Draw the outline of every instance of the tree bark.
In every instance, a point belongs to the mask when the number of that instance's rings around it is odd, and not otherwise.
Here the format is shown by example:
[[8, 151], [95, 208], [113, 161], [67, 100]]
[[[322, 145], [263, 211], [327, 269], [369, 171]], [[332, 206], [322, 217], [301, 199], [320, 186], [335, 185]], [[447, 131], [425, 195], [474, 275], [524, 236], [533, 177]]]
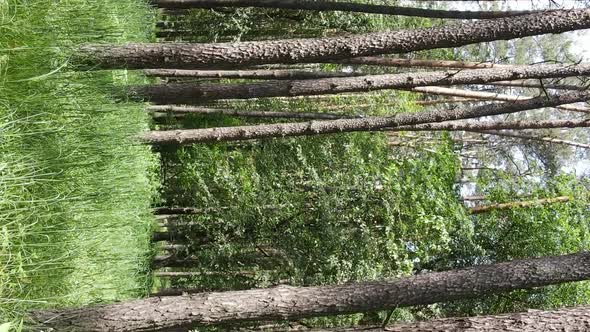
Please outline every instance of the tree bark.
[[187, 258], [178, 258], [175, 254], [170, 255], [156, 256], [152, 261], [152, 268], [157, 269], [169, 267], [182, 268], [188, 268], [196, 266], [199, 262], [197, 259], [189, 257]]
[[140, 139], [146, 143], [155, 144], [188, 144], [209, 142], [230, 141], [279, 137], [286, 137], [362, 131], [372, 131], [402, 126], [408, 126], [435, 122], [439, 122], [503, 114], [545, 107], [551, 107], [581, 101], [588, 100], [590, 96], [587, 92], [572, 92], [558, 96], [538, 97], [533, 99], [499, 104], [491, 104], [463, 110], [457, 109], [442, 111], [428, 111], [416, 113], [401, 113], [391, 117], [370, 117], [358, 119], [343, 119], [294, 123], [288, 123], [199, 129], [163, 131], [152, 131], [141, 135]]
[[416, 8], [348, 2], [340, 2], [316, 0], [312, 1], [306, 0], [152, 0], [152, 3], [160, 8], [175, 9], [189, 9], [193, 8], [212, 9], [223, 7], [230, 7], [239, 8], [250, 7], [280, 9], [323, 11], [336, 11], [355, 12], [418, 17], [462, 19], [492, 19], [525, 15], [533, 13], [532, 11], [469, 11], [443, 10]]
[[[544, 142], [549, 143], [562, 144], [586, 149], [590, 149], [590, 145], [582, 143], [565, 140], [548, 137], [539, 137], [522, 134], [511, 133], [507, 132], [499, 131], [489, 131], [485, 130], [483, 131], [475, 130], [475, 131], [486, 134], [509, 137], [520, 139], [541, 141]], [[499, 127], [494, 129], [500, 129]]]
[[120, 68], [137, 69], [161, 68], [182, 69], [214, 69], [238, 67], [272, 63], [295, 63], [347, 59], [353, 57], [375, 55], [389, 53], [404, 53], [429, 49], [448, 48], [489, 41], [510, 39], [549, 33], [558, 33], [575, 30], [590, 28], [590, 9], [578, 9], [574, 10], [557, 10], [522, 16], [464, 23], [455, 25], [414, 30], [403, 30], [327, 38], [228, 43], [194, 44], [182, 43], [107, 45], [96, 44], [81, 46], [71, 61], [97, 69], [116, 69]]
[[[504, 101], [513, 101], [530, 99], [535, 97], [517, 95], [510, 95], [498, 93], [479, 91], [473, 91], [461, 89], [427, 86], [429, 87], [418, 87], [411, 89], [411, 91], [430, 94], [448, 96], [467, 98], [471, 98], [483, 100]], [[584, 113], [590, 113], [590, 108], [576, 105], [562, 105], [556, 107], [557, 109]]]
[[[531, 332], [551, 331], [586, 332], [590, 331], [590, 306], [580, 306], [549, 311], [533, 310], [522, 312], [497, 315], [468, 317], [446, 318], [418, 322], [397, 324], [385, 327], [365, 327], [297, 330], [303, 332], [415, 332], [495, 332], [508, 331]], [[274, 329], [276, 332], [289, 330]]]
[[181, 106], [167, 105], [165, 106], [156, 106], [148, 107], [147, 111], [158, 112], [172, 112], [182, 114], [199, 114], [203, 115], [212, 114], [216, 114], [241, 117], [264, 118], [280, 118], [303, 119], [336, 119], [361, 117], [359, 116], [350, 116], [341, 114], [327, 113], [290, 112], [274, 111], [243, 111], [228, 109], [219, 109], [200, 107], [193, 107]]
[[146, 76], [171, 77], [209, 78], [244, 79], [262, 79], [273, 80], [312, 79], [336, 77], [343, 77], [360, 76], [363, 74], [341, 72], [293, 70], [193, 70], [171, 69], [147, 69], [143, 71]]
[[388, 89], [412, 89], [417, 87], [458, 85], [467, 84], [485, 84], [489, 82], [513, 79], [566, 77], [590, 75], [590, 64], [578, 65], [551, 65], [517, 66], [497, 68], [468, 70], [449, 72], [430, 72], [375, 75], [355, 77], [281, 81], [275, 80], [241, 84], [165, 84], [130, 87], [130, 94], [157, 104], [197, 104], [207, 101], [230, 98], [235, 99], [245, 99], [269, 97], [318, 95], [335, 94], [350, 92], [364, 92]]
[[33, 318], [48, 328], [53, 328], [58, 331], [118, 331], [122, 332], [139, 331], [162, 331], [175, 328], [189, 328], [196, 324], [204, 325], [259, 320], [273, 320], [364, 312], [406, 306], [421, 305], [474, 297], [517, 289], [524, 289], [590, 278], [590, 254], [584, 252], [576, 254], [515, 261], [490, 265], [482, 265], [460, 270], [424, 274], [388, 281], [377, 281], [330, 286], [310, 287], [281, 287], [217, 293], [193, 294], [182, 296], [157, 297], [116, 304], [74, 309], [39, 311], [32, 313]]
[[[537, 129], [564, 128], [575, 128], [590, 127], [590, 120], [543, 120], [539, 121], [469, 121], [455, 122], [429, 123], [413, 126], [402, 126], [383, 130], [390, 131], [462, 131], [483, 132], [490, 133], [489, 130], [514, 130]], [[523, 138], [520, 134], [513, 134], [512, 137]], [[525, 136], [531, 139], [542, 139], [537, 137]], [[501, 131], [498, 135], [504, 134]]]
[[396, 58], [377, 56], [369, 56], [365, 57], [360, 57], [328, 62], [329, 63], [333, 63], [333, 62], [345, 64], [370, 65], [392, 67], [406, 67], [411, 68], [415, 67], [424, 68], [442, 68], [465, 69], [476, 69], [493, 68], [510, 67], [511, 65], [486, 62], [477, 62], [461, 61], [447, 60], [413, 59]]
[[502, 210], [508, 210], [516, 208], [525, 207], [531, 207], [541, 205], [557, 203], [566, 202], [570, 201], [572, 199], [568, 196], [559, 196], [561, 197], [539, 199], [527, 201], [514, 202], [493, 204], [489, 205], [479, 206], [469, 209], [471, 214], [481, 214], [486, 213], [491, 211]]
[[207, 209], [202, 209], [191, 207], [158, 207], [153, 210], [155, 215], [173, 215], [196, 214], [201, 214], [208, 211]]

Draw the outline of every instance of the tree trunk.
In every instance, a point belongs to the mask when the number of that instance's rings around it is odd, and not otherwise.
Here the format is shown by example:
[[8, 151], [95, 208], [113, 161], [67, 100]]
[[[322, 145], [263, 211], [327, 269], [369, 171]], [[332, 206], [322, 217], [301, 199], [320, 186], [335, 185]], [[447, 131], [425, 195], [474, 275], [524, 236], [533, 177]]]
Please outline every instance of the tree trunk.
[[305, 10], [320, 11], [338, 11], [368, 13], [417, 17], [461, 19], [492, 19], [524, 15], [534, 13], [531, 11], [469, 11], [443, 10], [416, 8], [348, 2], [340, 2], [316, 0], [311, 1], [309, 0], [152, 0], [153, 4], [161, 8], [176, 9], [189, 9], [193, 8], [212, 9], [223, 7], [236, 7], [240, 8], [249, 7], [280, 9]]
[[549, 83], [533, 82], [529, 80], [517, 80], [513, 81], [502, 81], [487, 83], [487, 85], [501, 86], [512, 87], [535, 88], [547, 89], [566, 90], [583, 91], [588, 89], [587, 87], [583, 86], [568, 84], [557, 84]]
[[[264, 273], [264, 271], [203, 271], [199, 272], [195, 271], [184, 271], [180, 272], [162, 271], [157, 271], [152, 274], [156, 277], [181, 278], [186, 277], [184, 278], [207, 276], [223, 276], [236, 277], [234, 276], [243, 277], [255, 277], [257, 273]], [[152, 331], [151, 329], [146, 331]], [[131, 331], [136, 331], [134, 330], [128, 330]]]
[[406, 90], [426, 86], [440, 86], [470, 84], [482, 84], [509, 79], [566, 77], [590, 75], [590, 65], [586, 64], [578, 65], [556, 65], [515, 66], [504, 68], [500, 68], [465, 70], [456, 72], [427, 72], [375, 75], [355, 77], [302, 80], [268, 81], [240, 84], [165, 84], [130, 87], [131, 94], [158, 104], [198, 104], [206, 101], [230, 98], [235, 99], [245, 99], [269, 97], [318, 95], [335, 94], [350, 92], [364, 92], [388, 89], [402, 89]]
[[[514, 101], [535, 98], [530, 96], [510, 95], [498, 93], [478, 91], [473, 91], [461, 89], [438, 87], [433, 87], [429, 86], [427, 87], [418, 87], [411, 89], [411, 91], [430, 94], [466, 98], [471, 98], [483, 100], [504, 101]], [[590, 108], [576, 105], [563, 105], [555, 107], [558, 109], [584, 113], [590, 113]]]
[[492, 104], [463, 110], [457, 109], [442, 111], [429, 111], [414, 113], [401, 113], [391, 117], [370, 117], [358, 119], [343, 119], [294, 123], [287, 123], [200, 129], [163, 131], [152, 131], [144, 134], [139, 138], [146, 143], [155, 144], [187, 144], [209, 142], [244, 140], [278, 137], [299, 136], [361, 131], [372, 131], [395, 127], [447, 121], [503, 114], [545, 107], [549, 107], [587, 100], [590, 96], [587, 92], [573, 92], [557, 96], [539, 97], [534, 99], [498, 104]]
[[351, 73], [332, 71], [333, 72], [322, 71], [288, 70], [192, 70], [170, 69], [147, 69], [143, 71], [146, 76], [173, 77], [207, 78], [246, 79], [268, 79], [273, 80], [312, 79], [336, 77], [343, 77], [360, 76], [363, 74], [357, 73]]
[[180, 268], [188, 268], [196, 266], [199, 262], [197, 259], [189, 257], [187, 258], [179, 258], [173, 254], [169, 255], [157, 256], [153, 258], [152, 265], [152, 269], [157, 269], [169, 267]]
[[191, 207], [158, 207], [153, 210], [155, 215], [174, 215], [197, 214], [201, 214], [208, 211], [207, 209], [202, 209]]
[[[545, 142], [549, 143], [562, 144], [586, 149], [590, 149], [590, 145], [582, 143], [565, 140], [548, 137], [537, 137], [528, 135], [512, 133], [499, 131], [481, 131], [475, 130], [481, 133], [499, 136], [509, 137], [528, 140], [533, 140]], [[500, 129], [499, 127], [495, 129]]]
[[345, 64], [370, 65], [392, 67], [406, 67], [411, 68], [415, 67], [426, 68], [443, 68], [466, 69], [500, 68], [512, 66], [510, 65], [487, 62], [478, 62], [460, 61], [448, 60], [412, 59], [396, 58], [376, 56], [368, 56], [366, 57], [360, 57], [328, 62], [329, 63], [333, 63], [333, 62]]
[[[579, 307], [567, 308], [550, 311], [532, 310], [525, 312], [486, 316], [447, 318], [418, 322], [397, 324], [385, 327], [370, 327], [336, 328], [304, 330], [297, 330], [303, 332], [425, 332], [495, 332], [508, 331], [531, 332], [565, 331], [570, 332], [590, 332], [590, 306], [581, 306]], [[287, 329], [276, 329], [273, 331], [290, 331]]]
[[[385, 128], [386, 131], [462, 131], [483, 132], [495, 135], [501, 135], [505, 132], [492, 132], [489, 130], [508, 130], [542, 129], [563, 128], [577, 128], [590, 127], [590, 120], [543, 120], [539, 121], [467, 121], [455, 122], [429, 123], [413, 126], [403, 126], [392, 128]], [[539, 139], [545, 141], [553, 142], [554, 139], [547, 140], [537, 137], [506, 133], [506, 136], [530, 139]], [[575, 143], [585, 148], [586, 145]], [[562, 142], [562, 140], [556, 140]]]
[[525, 289], [566, 282], [590, 279], [590, 254], [584, 252], [579, 254], [549, 257], [478, 266], [460, 270], [424, 274], [388, 281], [377, 281], [330, 286], [310, 287], [281, 287], [216, 293], [194, 294], [182, 296], [156, 297], [123, 303], [75, 309], [37, 311], [31, 315], [46, 328], [53, 328], [58, 331], [75, 330], [88, 332], [99, 331], [162, 331], [175, 328], [189, 328], [196, 324], [205, 325], [246, 321], [292, 319], [303, 317], [320, 316], [372, 311], [405, 306], [421, 305], [474, 297], [517, 289]]
[[540, 205], [550, 204], [563, 202], [567, 202], [571, 200], [571, 198], [567, 196], [559, 196], [561, 197], [539, 199], [528, 201], [512, 202], [506, 203], [502, 203], [480, 206], [475, 207], [470, 209], [470, 214], [481, 214], [486, 213], [491, 211], [502, 210], [508, 210], [516, 208], [525, 207], [532, 207]]
[[151, 297], [172, 296], [180, 296], [184, 294], [192, 294], [204, 292], [207, 290], [196, 288], [165, 288], [157, 291], [148, 295]]
[[202, 114], [200, 115], [216, 114], [241, 117], [266, 118], [281, 118], [304, 119], [336, 119], [361, 117], [359, 116], [350, 116], [342, 114], [326, 113], [289, 112], [275, 111], [243, 111], [228, 109], [217, 109], [201, 107], [191, 107], [181, 106], [168, 105], [164, 106], [153, 106], [148, 108], [147, 111], [158, 112], [171, 112], [183, 114]]
[[590, 28], [590, 9], [578, 9], [574, 10], [557, 10], [522, 16], [464, 23], [456, 25], [413, 30], [402, 30], [326, 38], [281, 40], [252, 42], [198, 44], [176, 43], [150, 44], [103, 45], [99, 44], [82, 46], [77, 50], [72, 63], [86, 64], [92, 69], [116, 69], [120, 68], [137, 69], [160, 68], [183, 69], [214, 69], [238, 67], [272, 63], [295, 63], [347, 59], [353, 57], [375, 55], [389, 53], [406, 53], [421, 50], [458, 47], [464, 45], [489, 41], [510, 39], [549, 33], [557, 33]]

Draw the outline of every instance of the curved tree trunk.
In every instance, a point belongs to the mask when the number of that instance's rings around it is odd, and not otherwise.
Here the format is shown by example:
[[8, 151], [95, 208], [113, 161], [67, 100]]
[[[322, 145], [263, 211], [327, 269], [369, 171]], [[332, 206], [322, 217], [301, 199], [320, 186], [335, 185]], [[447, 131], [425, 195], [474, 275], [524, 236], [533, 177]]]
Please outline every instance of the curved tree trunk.
[[440, 18], [463, 19], [492, 19], [524, 15], [534, 13], [530, 11], [469, 11], [443, 10], [416, 8], [348, 2], [340, 2], [316, 0], [312, 1], [308, 0], [151, 0], [153, 4], [161, 8], [178, 9], [188, 9], [195, 8], [212, 9], [222, 7], [252, 7], [278, 9], [307, 10], [320, 11], [342, 11], [418, 17]]
[[480, 206], [475, 207], [470, 209], [470, 214], [481, 214], [486, 213], [491, 211], [502, 210], [508, 210], [516, 208], [527, 207], [532, 207], [540, 205], [552, 204], [556, 203], [567, 202], [571, 200], [571, 197], [567, 196], [559, 196], [561, 197], [539, 199], [527, 201], [512, 202], [506, 203], [502, 203]]
[[90, 68], [101, 69], [127, 68], [132, 69], [167, 68], [176, 69], [214, 69], [238, 67], [272, 63], [295, 63], [347, 59], [353, 57], [393, 53], [404, 53], [421, 50], [453, 47], [489, 41], [510, 39], [549, 33], [558, 33], [575, 30], [590, 28], [590, 9], [578, 9], [574, 10], [557, 10], [522, 16], [464, 23], [451, 26], [436, 27], [423, 29], [373, 33], [329, 38], [280, 40], [252, 42], [197, 44], [178, 43], [113, 45], [109, 44], [86, 45], [78, 48], [72, 63], [87, 64]]
[[590, 95], [585, 92], [573, 92], [557, 96], [539, 97], [534, 99], [498, 104], [492, 104], [463, 110], [457, 109], [442, 111], [428, 111], [416, 113], [401, 113], [391, 117], [370, 117], [358, 119], [345, 119], [291, 123], [257, 125], [185, 130], [159, 131], [152, 131], [141, 135], [140, 139], [146, 143], [155, 144], [188, 144], [208, 142], [230, 141], [265, 138], [299, 136], [361, 131], [373, 131], [387, 128], [464, 119], [503, 114], [545, 107], [550, 107], [582, 101], [590, 99]]
[[303, 317], [332, 315], [372, 311], [404, 306], [421, 305], [474, 297], [517, 289], [524, 289], [590, 278], [590, 254], [585, 252], [577, 254], [549, 257], [478, 266], [460, 270], [424, 274], [388, 281], [378, 281], [319, 287], [283, 287], [179, 296], [156, 297], [123, 303], [75, 309], [33, 312], [32, 316], [46, 328], [53, 328], [58, 331], [76, 330], [88, 332], [99, 331], [164, 331], [168, 329], [189, 328], [196, 324], [204, 325], [259, 320], [293, 319]]
[[412, 89], [417, 87], [459, 85], [466, 84], [484, 84], [491, 82], [517, 78], [545, 78], [566, 77], [590, 75], [590, 64], [572, 65], [559, 65], [514, 66], [503, 68], [478, 69], [453, 72], [427, 72], [375, 75], [355, 77], [302, 80], [268, 81], [240, 84], [165, 84], [141, 86], [137, 86], [130, 89], [131, 94], [157, 104], [197, 104], [207, 101], [230, 98], [235, 99], [247, 99], [269, 97], [321, 95], [346, 93], [347, 92], [364, 92], [388, 89]]

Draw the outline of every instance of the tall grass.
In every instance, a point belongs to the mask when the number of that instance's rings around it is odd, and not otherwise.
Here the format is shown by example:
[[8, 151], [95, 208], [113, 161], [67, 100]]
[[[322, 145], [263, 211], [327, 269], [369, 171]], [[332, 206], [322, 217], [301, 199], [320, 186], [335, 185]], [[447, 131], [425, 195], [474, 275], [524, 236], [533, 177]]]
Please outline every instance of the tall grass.
[[134, 0], [0, 0], [0, 322], [18, 321], [32, 308], [64, 306], [113, 301], [143, 295], [150, 286], [146, 272], [150, 253], [149, 240], [152, 222], [150, 206], [155, 196], [157, 160], [148, 148], [137, 143], [133, 136], [148, 128], [149, 121], [140, 104], [114, 100], [108, 93], [115, 87], [143, 80], [138, 76], [125, 71], [105, 72], [72, 72], [68, 60], [71, 51], [83, 42], [110, 42], [145, 41], [150, 39], [153, 14], [145, 3]]

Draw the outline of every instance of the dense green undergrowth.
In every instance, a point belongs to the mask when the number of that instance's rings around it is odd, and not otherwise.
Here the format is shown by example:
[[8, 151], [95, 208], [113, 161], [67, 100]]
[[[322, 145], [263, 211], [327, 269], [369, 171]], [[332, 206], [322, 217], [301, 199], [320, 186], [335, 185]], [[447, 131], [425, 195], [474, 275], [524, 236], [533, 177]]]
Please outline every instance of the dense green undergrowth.
[[84, 42], [150, 41], [153, 14], [144, 3], [134, 0], [72, 0], [66, 1], [32, 0], [0, 0], [0, 321], [19, 321], [30, 308], [72, 306], [112, 301], [144, 295], [149, 287], [148, 262], [150, 254], [149, 239], [152, 222], [150, 207], [157, 188], [156, 173], [159, 163], [148, 147], [137, 144], [134, 135], [149, 128], [149, 120], [141, 104], [113, 100], [109, 95], [113, 87], [138, 82], [143, 79], [124, 71], [102, 72], [75, 72], [69, 69], [68, 56], [73, 48]]

